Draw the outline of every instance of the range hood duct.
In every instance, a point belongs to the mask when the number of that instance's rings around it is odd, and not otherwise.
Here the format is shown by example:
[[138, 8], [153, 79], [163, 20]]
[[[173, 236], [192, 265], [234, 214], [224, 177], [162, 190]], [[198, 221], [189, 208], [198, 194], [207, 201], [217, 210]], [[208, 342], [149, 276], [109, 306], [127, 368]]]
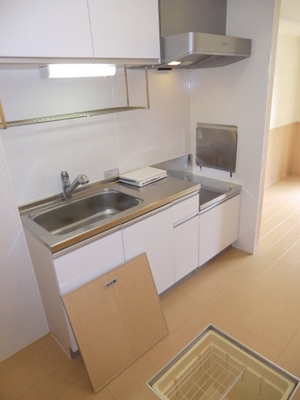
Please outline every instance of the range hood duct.
[[[244, 59], [250, 57], [251, 51], [251, 39], [240, 38], [236, 37], [197, 32], [188, 32], [167, 36], [161, 38], [162, 64], [157, 68], [161, 69], [180, 68], [200, 68], [221, 67]], [[175, 61], [178, 65], [173, 64]]]

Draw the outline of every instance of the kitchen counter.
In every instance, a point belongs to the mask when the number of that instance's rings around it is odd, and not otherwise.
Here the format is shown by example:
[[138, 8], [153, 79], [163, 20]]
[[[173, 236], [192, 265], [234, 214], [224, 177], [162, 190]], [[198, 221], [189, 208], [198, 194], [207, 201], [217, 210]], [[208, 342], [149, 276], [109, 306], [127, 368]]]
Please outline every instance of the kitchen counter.
[[59, 195], [19, 207], [19, 211], [24, 228], [28, 230], [33, 236], [50, 249], [52, 253], [58, 252], [92, 237], [101, 234], [106, 234], [108, 230], [114, 229], [120, 229], [121, 225], [158, 208], [166, 205], [182, 197], [190, 194], [200, 189], [199, 183], [167, 176], [168, 177], [144, 187], [140, 188], [122, 184], [118, 181], [114, 181], [109, 183], [101, 182], [91, 184], [77, 189], [69, 202], [71, 203], [96, 194], [101, 190], [108, 188], [135, 197], [140, 200], [139, 204], [129, 209], [103, 219], [67, 234], [52, 234], [34, 221], [30, 217], [33, 213], [37, 215], [54, 207], [61, 207], [65, 202]]
[[169, 176], [186, 181], [200, 184], [200, 202], [199, 209], [200, 211], [204, 210], [236, 195], [241, 192], [242, 186], [236, 183], [224, 181], [203, 176], [195, 173], [191, 164], [189, 155], [180, 157], [154, 165], [153, 167], [160, 168], [166, 170]]

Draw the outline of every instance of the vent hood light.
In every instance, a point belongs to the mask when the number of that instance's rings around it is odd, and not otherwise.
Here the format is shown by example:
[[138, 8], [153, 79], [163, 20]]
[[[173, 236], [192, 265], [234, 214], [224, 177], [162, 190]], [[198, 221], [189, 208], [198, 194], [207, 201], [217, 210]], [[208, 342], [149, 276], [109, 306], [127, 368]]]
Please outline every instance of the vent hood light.
[[116, 68], [115, 65], [105, 64], [52, 64], [45, 67], [40, 67], [40, 74], [41, 78], [72, 78], [93, 77], [97, 77], [114, 76], [116, 72]]
[[181, 61], [172, 61], [168, 63], [168, 65], [173, 66], [177, 66], [181, 64]]
[[177, 63], [172, 65], [172, 67], [179, 68], [198, 68], [221, 67], [250, 57], [251, 51], [251, 40], [249, 39], [229, 36], [210, 34], [198, 32], [187, 32], [179, 34], [167, 36], [161, 38], [162, 52], [162, 66], [170, 66], [174, 59]]

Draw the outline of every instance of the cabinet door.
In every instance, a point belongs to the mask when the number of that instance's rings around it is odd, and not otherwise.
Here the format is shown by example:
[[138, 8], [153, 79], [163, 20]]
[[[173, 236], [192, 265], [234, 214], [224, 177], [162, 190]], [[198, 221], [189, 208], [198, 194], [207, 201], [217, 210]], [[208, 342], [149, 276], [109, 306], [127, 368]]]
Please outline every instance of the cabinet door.
[[174, 252], [175, 274], [175, 280], [176, 282], [181, 279], [186, 275], [198, 267], [198, 245], [199, 241], [198, 236], [198, 215], [195, 215], [190, 219], [174, 227], [173, 231], [174, 237]]
[[0, 57], [56, 57], [67, 58], [87, 57], [92, 58], [92, 46], [88, 12], [88, 8], [86, 0], [52, 0], [47, 2], [39, 0], [6, 0], [1, 1], [0, 48]]
[[82, 355], [93, 387], [96, 392], [132, 362], [139, 357], [166, 335], [168, 331], [145, 254], [142, 255], [126, 263], [72, 292], [64, 296], [63, 300], [79, 344]]
[[85, 245], [75, 250], [54, 259], [54, 264], [60, 290], [60, 294], [64, 294], [97, 277], [105, 273], [124, 262], [124, 257], [121, 231], [117, 231]]
[[174, 283], [174, 261], [172, 229], [173, 229], [171, 206], [146, 218], [142, 219], [135, 223], [124, 227], [122, 231], [125, 255], [125, 259], [128, 260], [144, 252], [146, 252], [157, 290], [160, 294]]
[[91, 27], [94, 51], [94, 57], [97, 58], [154, 59], [158, 60], [160, 56], [158, 6], [158, 0], [120, 0], [116, 1], [106, 0], [88, 0], [90, 15]]
[[173, 221], [174, 259], [175, 280], [176, 282], [198, 267], [198, 253], [199, 235], [198, 220], [199, 198], [199, 194], [196, 193], [191, 196], [190, 195], [173, 203], [172, 210], [173, 208]]
[[238, 236], [239, 214], [240, 195], [238, 195], [205, 212], [199, 216], [199, 265], [202, 265], [221, 251], [237, 240]]

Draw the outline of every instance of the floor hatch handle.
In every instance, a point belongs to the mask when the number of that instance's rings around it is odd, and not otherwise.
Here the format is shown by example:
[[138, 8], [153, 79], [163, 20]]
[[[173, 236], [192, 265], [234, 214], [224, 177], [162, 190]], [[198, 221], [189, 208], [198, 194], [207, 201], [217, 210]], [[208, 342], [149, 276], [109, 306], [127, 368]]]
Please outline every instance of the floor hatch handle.
[[118, 279], [117, 278], [113, 279], [113, 280], [109, 282], [104, 285], [105, 289], [107, 289], [112, 286], [116, 284], [118, 281]]

